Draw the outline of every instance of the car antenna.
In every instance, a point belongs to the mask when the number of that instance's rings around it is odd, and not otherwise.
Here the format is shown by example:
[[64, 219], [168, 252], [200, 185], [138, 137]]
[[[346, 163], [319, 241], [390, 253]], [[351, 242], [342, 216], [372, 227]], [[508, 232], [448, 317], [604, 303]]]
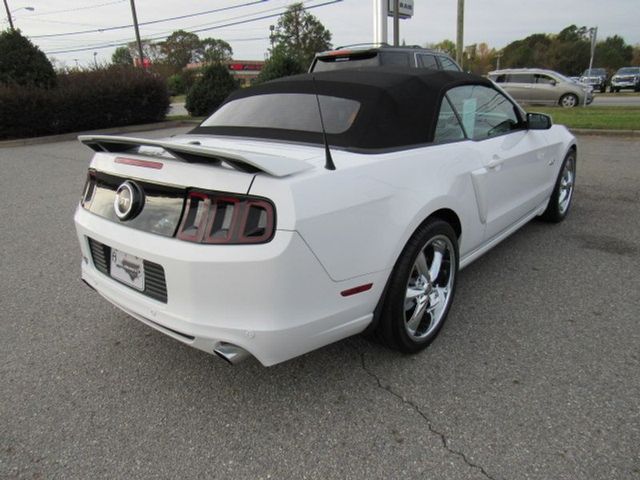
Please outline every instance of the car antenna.
[[323, 119], [322, 111], [320, 102], [318, 92], [315, 76], [312, 76], [313, 83], [320, 117], [322, 132], [325, 150], [325, 159], [326, 157], [325, 165], [325, 169], [332, 170], [336, 170], [336, 168], [332, 158], [330, 150], [326, 132]]

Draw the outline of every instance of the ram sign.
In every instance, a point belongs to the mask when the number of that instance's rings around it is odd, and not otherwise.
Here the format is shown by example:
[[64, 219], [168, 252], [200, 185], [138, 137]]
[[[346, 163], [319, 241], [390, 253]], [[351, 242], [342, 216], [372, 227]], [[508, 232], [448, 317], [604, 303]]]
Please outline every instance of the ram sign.
[[[413, 17], [414, 7], [414, 0], [399, 0], [399, 17], [404, 19]], [[388, 0], [388, 15], [394, 17], [394, 8], [395, 0]]]

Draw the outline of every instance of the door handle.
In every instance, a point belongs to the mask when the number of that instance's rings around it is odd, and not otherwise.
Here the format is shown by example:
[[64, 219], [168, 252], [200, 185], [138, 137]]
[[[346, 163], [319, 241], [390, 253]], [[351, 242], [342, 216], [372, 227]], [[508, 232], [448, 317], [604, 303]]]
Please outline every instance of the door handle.
[[501, 166], [504, 161], [500, 156], [494, 154], [492, 157], [491, 161], [488, 162], [486, 166], [489, 169], [496, 169]]

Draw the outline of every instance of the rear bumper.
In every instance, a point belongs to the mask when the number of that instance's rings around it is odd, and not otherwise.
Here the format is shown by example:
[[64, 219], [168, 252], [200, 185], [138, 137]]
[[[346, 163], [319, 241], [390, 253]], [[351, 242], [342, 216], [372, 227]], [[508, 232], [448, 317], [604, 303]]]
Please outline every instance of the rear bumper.
[[[204, 245], [191, 243], [134, 230], [96, 216], [79, 207], [76, 212], [75, 222], [82, 253], [82, 279], [109, 301], [130, 315], [150, 326], [182, 342], [210, 353], [221, 342], [232, 343], [245, 349], [266, 366], [281, 362], [364, 330], [370, 322], [386, 277], [385, 273], [372, 274], [340, 282], [332, 281], [307, 245], [295, 231], [278, 231], [272, 241], [263, 245]], [[160, 265], [164, 268], [167, 288], [167, 303], [156, 301], [98, 271], [93, 264], [88, 238]], [[371, 290], [347, 298], [339, 292], [366, 283], [374, 283]]]

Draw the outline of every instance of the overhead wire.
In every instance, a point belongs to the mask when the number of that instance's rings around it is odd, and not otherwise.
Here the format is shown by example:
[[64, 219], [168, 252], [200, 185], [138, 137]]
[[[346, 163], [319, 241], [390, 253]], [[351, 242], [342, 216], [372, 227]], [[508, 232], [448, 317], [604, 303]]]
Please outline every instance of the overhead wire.
[[[247, 6], [255, 5], [269, 1], [270, 0], [255, 0], [241, 4], [216, 9], [190, 14], [171, 17], [138, 23], [139, 26], [149, 25], [188, 18], [216, 13]], [[95, 29], [49, 34], [29, 36], [33, 39], [48, 38], [85, 34], [88, 33], [96, 33], [123, 29], [133, 27], [133, 24], [128, 24], [126, 25], [122, 25]]]
[[[270, 14], [244, 20], [232, 22], [220, 25], [210, 26], [203, 28], [188, 28], [182, 29], [191, 33], [197, 33], [229, 27], [253, 22], [270, 18], [274, 18], [280, 16], [283, 12]], [[76, 48], [62, 50], [48, 51], [44, 53], [51, 55], [58, 54], [72, 53], [109, 48], [127, 45], [131, 40], [129, 39], [124, 41], [114, 41], [106, 43]], [[304, 11], [341, 2], [344, 0], [330, 0], [322, 3], [303, 7]], [[145, 40], [156, 40], [166, 38], [167, 34], [146, 37]]]

